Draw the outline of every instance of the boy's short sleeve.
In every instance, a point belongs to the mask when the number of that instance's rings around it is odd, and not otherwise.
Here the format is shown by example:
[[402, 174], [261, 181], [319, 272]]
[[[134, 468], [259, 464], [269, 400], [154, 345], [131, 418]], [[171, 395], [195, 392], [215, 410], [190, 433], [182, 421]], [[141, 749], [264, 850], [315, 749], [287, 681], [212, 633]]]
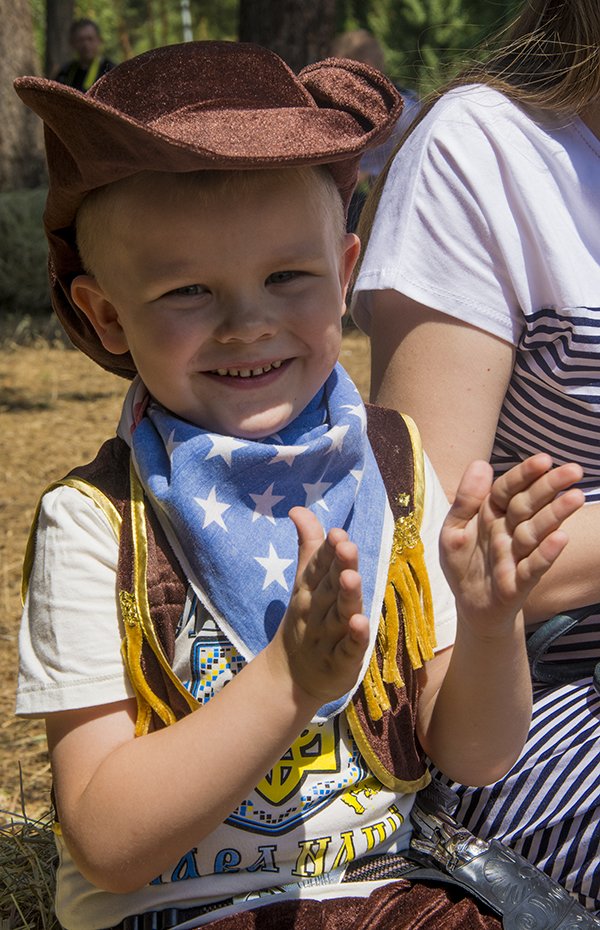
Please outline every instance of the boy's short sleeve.
[[442, 570], [439, 555], [439, 538], [442, 525], [450, 506], [439, 480], [428, 457], [424, 455], [425, 489], [424, 509], [421, 532], [432, 595], [437, 643], [436, 652], [454, 644], [456, 633], [456, 610], [454, 597]]
[[35, 554], [19, 637], [19, 672], [16, 712], [22, 715], [40, 716], [52, 712], [111, 703], [133, 696], [120, 653], [123, 630], [118, 614], [116, 594], [117, 541], [105, 514], [89, 498], [73, 488], [60, 487], [44, 495], [37, 525]]

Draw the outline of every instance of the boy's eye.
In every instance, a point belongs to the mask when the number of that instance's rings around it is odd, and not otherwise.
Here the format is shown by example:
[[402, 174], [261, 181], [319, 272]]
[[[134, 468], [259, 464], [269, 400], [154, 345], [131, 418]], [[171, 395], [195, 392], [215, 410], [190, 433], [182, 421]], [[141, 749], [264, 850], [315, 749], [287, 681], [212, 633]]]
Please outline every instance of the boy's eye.
[[301, 273], [297, 271], [281, 271], [271, 274], [267, 279], [267, 283], [272, 284], [281, 284], [295, 279], [300, 276]]
[[206, 288], [202, 285], [194, 284], [180, 287], [169, 291], [166, 296], [198, 296], [206, 292]]

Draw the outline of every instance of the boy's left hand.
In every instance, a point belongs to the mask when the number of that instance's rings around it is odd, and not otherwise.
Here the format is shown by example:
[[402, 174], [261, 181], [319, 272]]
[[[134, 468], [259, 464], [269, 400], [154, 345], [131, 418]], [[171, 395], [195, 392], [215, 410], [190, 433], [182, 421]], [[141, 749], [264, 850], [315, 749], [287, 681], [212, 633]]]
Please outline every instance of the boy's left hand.
[[364, 655], [369, 643], [369, 620], [362, 612], [361, 578], [358, 569], [358, 549], [342, 528], [330, 529], [326, 536], [316, 516], [307, 508], [295, 507], [288, 513], [297, 530], [299, 549], [296, 579], [288, 608], [274, 638], [264, 651], [275, 663], [274, 668], [282, 668], [306, 698], [315, 702], [315, 709], [341, 697], [354, 687], [360, 673]]
[[582, 468], [573, 462], [553, 469], [550, 456], [540, 453], [524, 461], [493, 482], [492, 466], [482, 461], [474, 462], [466, 469], [440, 535], [440, 553], [442, 566], [455, 596], [459, 618], [482, 636], [506, 632], [532, 589], [558, 557], [568, 541], [566, 533], [560, 529], [563, 522], [584, 504], [583, 491], [569, 487], [582, 478]]

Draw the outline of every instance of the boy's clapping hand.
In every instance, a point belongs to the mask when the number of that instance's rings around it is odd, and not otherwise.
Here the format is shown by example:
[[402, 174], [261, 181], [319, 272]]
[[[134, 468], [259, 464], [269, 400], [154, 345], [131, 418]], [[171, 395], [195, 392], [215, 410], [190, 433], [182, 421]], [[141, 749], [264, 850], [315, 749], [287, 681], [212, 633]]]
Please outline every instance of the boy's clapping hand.
[[534, 586], [555, 561], [567, 543], [567, 537], [561, 528], [562, 523], [583, 505], [583, 491], [569, 487], [582, 478], [582, 468], [572, 462], [553, 469], [550, 456], [541, 453], [527, 459], [493, 482], [492, 467], [483, 461], [473, 462], [465, 472], [441, 532], [440, 551], [442, 566], [456, 599], [459, 618], [477, 633], [489, 636], [505, 632]]
[[369, 640], [369, 620], [362, 613], [361, 579], [358, 570], [358, 549], [343, 529], [331, 529], [324, 540], [322, 526], [315, 515], [303, 507], [294, 507], [289, 514], [298, 531], [299, 557], [294, 589], [288, 609], [271, 646], [289, 672], [293, 682], [315, 702], [317, 708], [344, 695], [356, 684]]

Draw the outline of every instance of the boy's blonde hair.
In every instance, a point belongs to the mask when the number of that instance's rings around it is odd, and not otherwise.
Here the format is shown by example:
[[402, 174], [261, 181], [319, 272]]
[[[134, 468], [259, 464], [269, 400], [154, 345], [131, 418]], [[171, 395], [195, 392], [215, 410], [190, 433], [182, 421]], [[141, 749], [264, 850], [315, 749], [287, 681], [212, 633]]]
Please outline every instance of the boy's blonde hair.
[[207, 170], [185, 173], [143, 172], [97, 189], [86, 196], [77, 213], [76, 220], [77, 247], [85, 271], [101, 282], [109, 271], [107, 262], [111, 231], [117, 222], [120, 227], [135, 223], [135, 216], [123, 213], [123, 198], [128, 192], [147, 191], [154, 177], [167, 178], [172, 182], [170, 194], [174, 203], [189, 206], [191, 196], [199, 198], [201, 203], [214, 203], [233, 193], [241, 198], [247, 193], [274, 183], [299, 183], [305, 188], [308, 202], [331, 224], [333, 234], [341, 244], [345, 231], [345, 219], [344, 208], [339, 191], [329, 171], [321, 166], [302, 166], [296, 167], [237, 171], [219, 170], [213, 171]]

